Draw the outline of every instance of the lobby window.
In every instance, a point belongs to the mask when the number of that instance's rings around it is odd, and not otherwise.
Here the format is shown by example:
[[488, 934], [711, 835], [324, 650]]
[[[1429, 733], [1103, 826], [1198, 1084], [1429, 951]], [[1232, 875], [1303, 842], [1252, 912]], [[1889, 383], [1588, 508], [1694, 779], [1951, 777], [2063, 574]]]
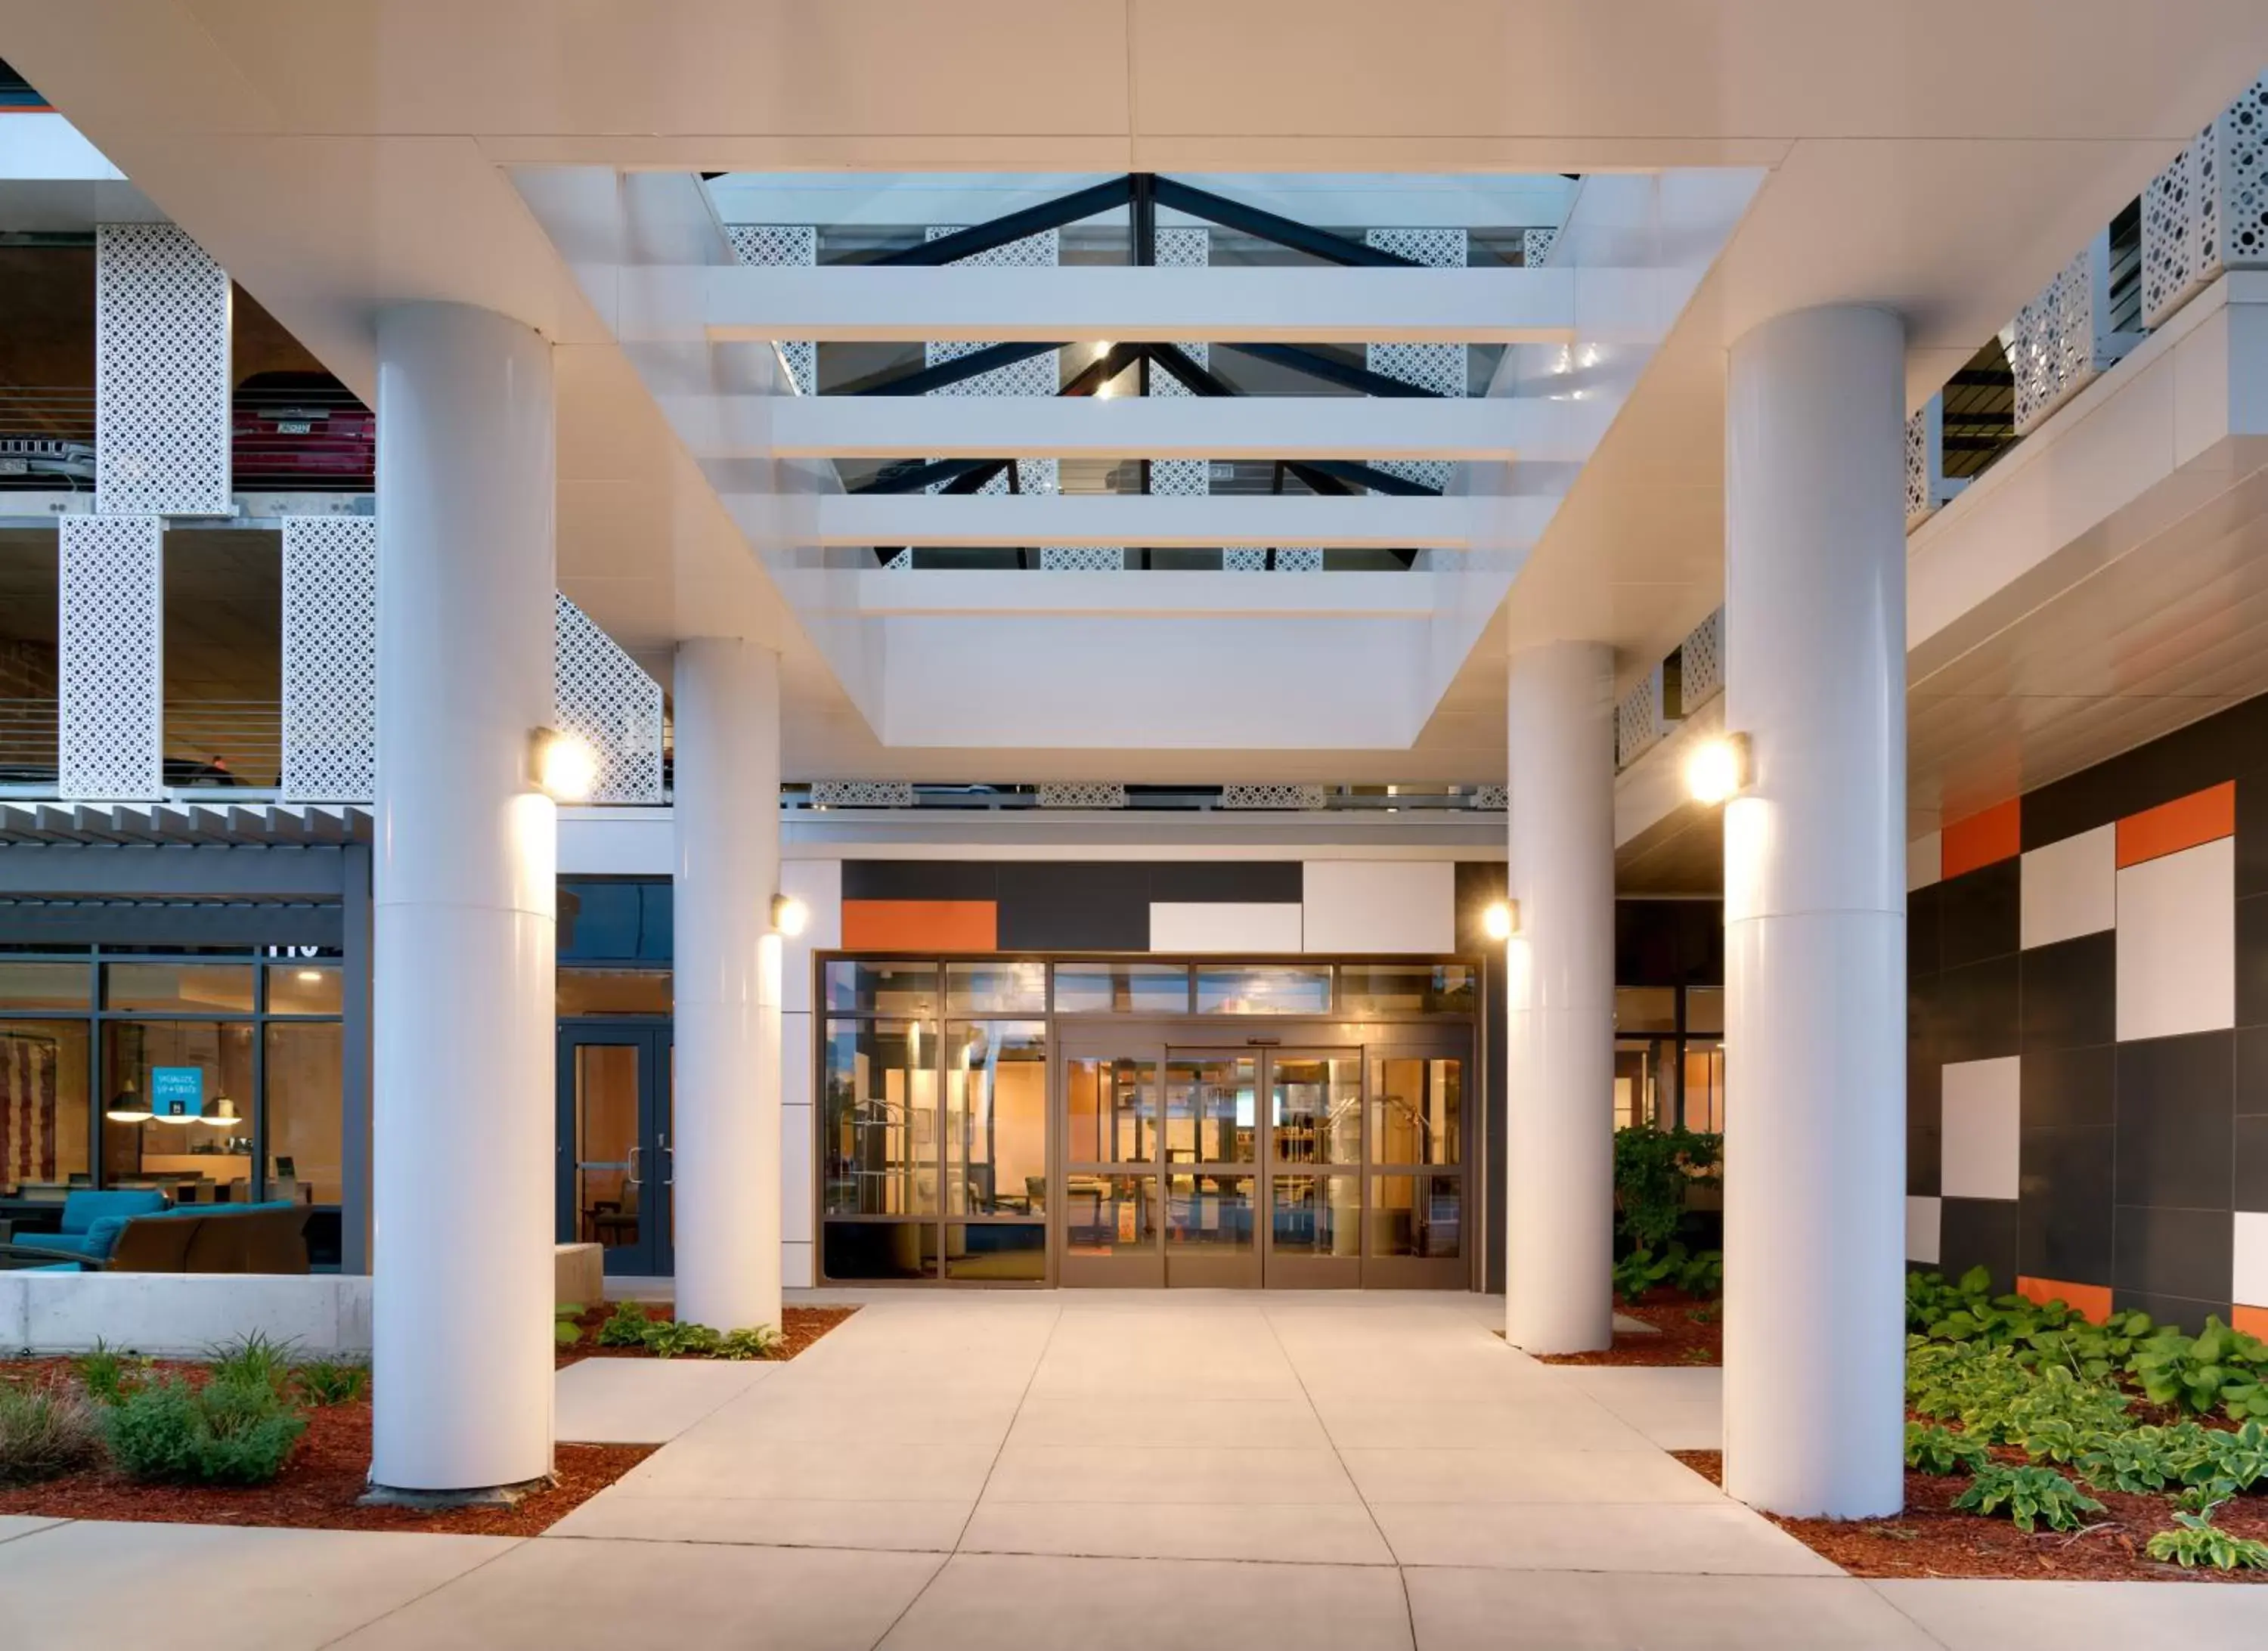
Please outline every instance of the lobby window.
[[1616, 1037], [1613, 1108], [1616, 1127], [1647, 1126], [1721, 1132], [1725, 1117], [1725, 1064], [1722, 987], [1618, 987], [1616, 995]]

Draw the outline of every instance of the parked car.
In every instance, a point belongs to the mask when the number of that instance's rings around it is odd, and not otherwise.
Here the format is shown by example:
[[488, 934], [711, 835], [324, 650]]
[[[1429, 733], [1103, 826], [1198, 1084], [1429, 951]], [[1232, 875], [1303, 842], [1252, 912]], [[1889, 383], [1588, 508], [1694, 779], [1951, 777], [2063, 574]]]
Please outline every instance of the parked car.
[[91, 443], [55, 438], [0, 434], [0, 487], [15, 490], [77, 490], [94, 483], [96, 451]]
[[234, 393], [232, 430], [234, 487], [240, 491], [369, 491], [374, 487], [376, 421], [374, 414], [327, 372], [272, 372], [248, 376]]

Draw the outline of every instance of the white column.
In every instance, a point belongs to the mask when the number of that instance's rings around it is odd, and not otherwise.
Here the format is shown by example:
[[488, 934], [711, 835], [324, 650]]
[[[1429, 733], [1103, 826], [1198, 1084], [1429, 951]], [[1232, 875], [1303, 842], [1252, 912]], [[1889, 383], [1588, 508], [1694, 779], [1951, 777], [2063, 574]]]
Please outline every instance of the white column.
[[1558, 643], [1515, 653], [1511, 662], [1508, 695], [1509, 894], [1517, 905], [1519, 927], [1507, 944], [1506, 1338], [1514, 1345], [1533, 1352], [1569, 1352], [1611, 1345], [1614, 906], [1612, 651], [1601, 644]]
[[679, 645], [675, 673], [674, 1091], [674, 1175], [676, 1309], [680, 1318], [723, 1330], [781, 1323], [781, 937], [770, 928], [770, 903], [778, 888], [780, 752], [778, 655], [751, 642], [703, 638]]
[[1750, 738], [1752, 784], [1725, 813], [1728, 1102], [1725, 1232], [1725, 1485], [1734, 1496], [1781, 1515], [1863, 1517], [1895, 1514], [1902, 1501], [1905, 685], [1903, 503], [1904, 346], [1900, 319], [1883, 310], [1852, 306], [1799, 312], [1763, 325], [1732, 349], [1727, 407], [1726, 576], [1727, 726]]
[[541, 1479], [552, 1469], [556, 808], [530, 782], [530, 734], [553, 715], [554, 431], [550, 350], [534, 331], [492, 313], [453, 305], [412, 305], [383, 313], [378, 326], [379, 713], [373, 903], [374, 1485], [386, 1490], [456, 1495]]

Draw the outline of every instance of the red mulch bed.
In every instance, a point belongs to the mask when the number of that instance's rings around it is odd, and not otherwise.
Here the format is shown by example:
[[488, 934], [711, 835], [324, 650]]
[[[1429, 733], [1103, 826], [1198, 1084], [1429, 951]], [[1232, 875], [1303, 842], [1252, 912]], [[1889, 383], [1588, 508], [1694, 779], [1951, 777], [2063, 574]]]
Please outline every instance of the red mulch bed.
[[1654, 1327], [1653, 1332], [1616, 1330], [1611, 1349], [1587, 1352], [1538, 1356], [1540, 1363], [1576, 1366], [1711, 1367], [1722, 1364], [1721, 1302], [1664, 1287], [1650, 1291], [1634, 1303], [1617, 1303], [1617, 1310]]
[[[428, 1511], [358, 1505], [367, 1480], [372, 1448], [371, 1405], [364, 1400], [305, 1411], [307, 1426], [284, 1471], [266, 1486], [215, 1487], [136, 1484], [106, 1466], [31, 1485], [0, 1488], [0, 1513], [61, 1518], [521, 1537], [539, 1534], [625, 1474], [659, 1447], [559, 1443], [555, 1448], [556, 1485], [529, 1493], [515, 1505]], [[853, 1308], [785, 1308], [782, 1358], [792, 1358], [857, 1310]], [[0, 1381], [69, 1379], [70, 1360], [0, 1360]], [[561, 1351], [561, 1366], [585, 1357], [647, 1357], [641, 1349], [598, 1348], [593, 1332], [583, 1346]], [[202, 1380], [203, 1365], [159, 1360], [154, 1370]], [[666, 1304], [654, 1304], [648, 1316], [670, 1317]], [[584, 1316], [593, 1328], [608, 1308]]]
[[[782, 1360], [795, 1358], [857, 1311], [857, 1306], [826, 1307], [790, 1306], [783, 1308], [783, 1344], [773, 1358]], [[615, 1309], [612, 1302], [585, 1310], [576, 1322], [584, 1333], [581, 1343], [559, 1349], [556, 1363], [560, 1368], [587, 1358], [652, 1358], [643, 1347], [600, 1346], [597, 1339], [598, 1328]], [[639, 1303], [650, 1322], [673, 1322], [674, 1308], [668, 1302]]]
[[[2184, 1568], [2149, 1559], [2143, 1550], [2150, 1535], [2174, 1527], [2178, 1501], [2172, 1495], [2135, 1495], [2081, 1486], [2106, 1507], [2078, 1531], [2025, 1533], [2008, 1519], [1954, 1511], [1951, 1505], [1968, 1485], [1967, 1475], [1940, 1477], [1910, 1471], [1905, 1474], [1905, 1511], [1895, 1519], [1875, 1522], [1768, 1517], [1806, 1545], [1857, 1576], [1879, 1579], [1971, 1578], [2268, 1582], [2268, 1573]], [[2216, 1514], [2215, 1524], [2235, 1536], [2268, 1540], [2268, 1498], [2254, 1495], [2230, 1500]], [[1715, 1451], [1675, 1451], [1677, 1459], [1713, 1483], [1721, 1484], [1721, 1454]], [[2014, 1462], [2025, 1461], [2021, 1451], [1997, 1452]]]

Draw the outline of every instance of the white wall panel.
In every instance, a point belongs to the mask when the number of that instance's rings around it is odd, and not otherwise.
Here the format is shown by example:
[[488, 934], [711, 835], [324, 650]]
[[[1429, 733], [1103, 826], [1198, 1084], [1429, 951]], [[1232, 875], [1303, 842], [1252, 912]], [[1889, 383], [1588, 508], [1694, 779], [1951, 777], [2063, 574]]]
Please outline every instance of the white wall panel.
[[2029, 948], [2113, 928], [2117, 919], [2115, 824], [2108, 824], [2022, 854], [2021, 872], [2021, 946]]
[[[784, 1244], [810, 1241], [815, 1231], [814, 1214], [814, 1136], [812, 1108], [807, 1105], [784, 1105], [781, 1109], [782, 1130], [781, 1171], [781, 1232]], [[799, 1049], [805, 1066], [808, 1066], [808, 1052]]]
[[1454, 866], [1445, 862], [1309, 860], [1304, 866], [1304, 945], [1309, 952], [1447, 954], [1455, 950]]
[[674, 874], [674, 837], [672, 814], [666, 809], [564, 807], [559, 811], [557, 831], [558, 873], [562, 875], [590, 875], [669, 877]]
[[2235, 1304], [2268, 1308], [2268, 1212], [2240, 1212], [2234, 1214], [2232, 1299]]
[[1151, 948], [1158, 952], [1271, 954], [1300, 952], [1302, 948], [1302, 912], [1300, 904], [1263, 903], [1152, 903], [1151, 906]]
[[58, 792], [63, 799], [113, 801], [155, 800], [162, 795], [163, 652], [163, 536], [157, 516], [69, 516], [59, 523]]
[[814, 1102], [815, 1051], [813, 1043], [812, 1013], [783, 1010], [781, 1040], [783, 1071], [782, 1105], [808, 1109]]
[[797, 1289], [812, 1287], [815, 1282], [814, 1244], [809, 1242], [786, 1242], [782, 1246], [782, 1281], [784, 1288]]
[[802, 900], [809, 910], [809, 920], [804, 934], [786, 940], [783, 955], [783, 1006], [790, 1012], [813, 1009], [812, 960], [814, 952], [835, 949], [841, 945], [842, 864], [840, 859], [784, 859], [780, 866], [780, 892]]
[[1909, 842], [1907, 847], [1907, 889], [1911, 892], [1935, 884], [1941, 880], [1941, 832], [1932, 832]]
[[1906, 1199], [1906, 1237], [1905, 1257], [1908, 1261], [1934, 1265], [1940, 1261], [1941, 1203], [1939, 1198], [1909, 1196]]
[[2128, 1041], [2227, 1028], [2235, 1024], [2235, 839], [2224, 838], [2117, 871], [2117, 1038]]
[[2020, 1059], [2014, 1056], [1994, 1059], [1947, 1064], [1942, 1071], [1941, 1196], [2013, 1200], [2019, 1193], [2020, 1096]]

